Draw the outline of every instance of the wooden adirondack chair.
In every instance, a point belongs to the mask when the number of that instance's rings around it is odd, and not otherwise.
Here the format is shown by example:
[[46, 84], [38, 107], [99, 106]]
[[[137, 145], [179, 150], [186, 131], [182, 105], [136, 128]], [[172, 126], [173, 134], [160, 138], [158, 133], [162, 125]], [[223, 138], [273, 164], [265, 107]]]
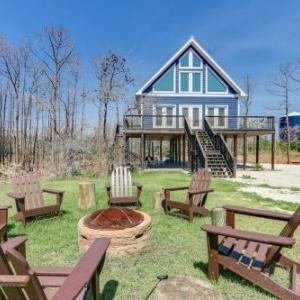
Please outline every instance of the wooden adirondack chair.
[[[27, 219], [36, 216], [44, 215], [50, 213], [59, 214], [61, 205], [62, 204], [64, 191], [52, 189], [41, 188], [39, 179], [37, 175], [33, 173], [28, 173], [22, 172], [13, 178], [12, 181], [14, 188], [14, 192], [7, 193], [8, 196], [15, 199], [17, 212], [15, 216], [16, 220], [21, 220], [25, 227]], [[51, 194], [56, 195], [56, 203], [52, 205], [45, 205], [44, 197], [42, 192]]]
[[[164, 195], [165, 199], [164, 204], [165, 212], [167, 215], [171, 215], [180, 216], [186, 218], [190, 221], [193, 221], [194, 213], [197, 213], [204, 216], [210, 215], [210, 211], [204, 207], [206, 203], [208, 193], [214, 190], [210, 187], [211, 181], [211, 176], [210, 172], [206, 169], [201, 169], [193, 173], [191, 182], [189, 186], [168, 188], [164, 188]], [[187, 190], [187, 195], [185, 201], [186, 202], [182, 202], [171, 200], [171, 192], [178, 191], [181, 190]], [[185, 213], [172, 212], [171, 209], [176, 209], [184, 212]]]
[[8, 209], [12, 206], [0, 206], [0, 241], [6, 241], [7, 239], [7, 229], [8, 213]]
[[4, 245], [0, 247], [0, 299], [13, 300], [25, 300], [32, 299], [44, 300], [49, 299], [53, 300], [94, 299], [99, 299], [99, 276], [104, 263], [106, 251], [111, 240], [107, 238], [100, 238], [95, 241], [80, 260], [74, 268], [62, 267], [30, 267], [23, 253], [17, 250], [20, 243], [11, 240], [9, 245]]
[[[295, 244], [295, 240], [292, 236], [300, 223], [300, 205], [293, 215], [280, 212], [275, 212], [231, 206], [223, 206], [226, 210], [226, 220], [227, 226], [223, 227], [212, 225], [202, 225], [202, 230], [207, 231], [209, 264], [208, 269], [209, 277], [214, 280], [217, 280], [219, 276], [219, 266], [222, 265], [272, 294], [282, 299], [300, 299], [300, 294], [296, 290], [296, 277], [300, 272], [300, 264], [281, 253], [282, 248], [291, 248]], [[235, 214], [245, 215], [287, 222], [279, 235], [280, 236], [258, 233], [235, 229]], [[285, 287], [276, 282], [271, 276], [272, 270], [275, 263], [276, 263], [291, 271], [291, 283], [290, 288]]]
[[[111, 175], [111, 182], [106, 184], [107, 193], [108, 197], [108, 205], [127, 205], [134, 204], [135, 206], [139, 206], [140, 202], [139, 203], [142, 190], [142, 185], [139, 183], [132, 182], [131, 178], [131, 174], [128, 168], [123, 166], [115, 168]], [[132, 186], [136, 186], [137, 190], [135, 196], [132, 190]]]

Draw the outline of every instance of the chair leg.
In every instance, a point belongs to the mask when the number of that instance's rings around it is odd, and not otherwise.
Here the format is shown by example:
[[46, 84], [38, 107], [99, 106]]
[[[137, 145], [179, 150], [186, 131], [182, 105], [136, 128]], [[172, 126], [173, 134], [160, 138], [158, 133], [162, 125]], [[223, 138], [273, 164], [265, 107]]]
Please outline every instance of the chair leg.
[[194, 212], [192, 207], [190, 207], [188, 212], [189, 214], [189, 222], [193, 222], [194, 216]]
[[210, 249], [208, 255], [209, 255], [208, 264], [208, 275], [211, 280], [217, 281], [220, 275], [220, 265], [218, 261], [218, 253], [216, 250], [212, 249]]

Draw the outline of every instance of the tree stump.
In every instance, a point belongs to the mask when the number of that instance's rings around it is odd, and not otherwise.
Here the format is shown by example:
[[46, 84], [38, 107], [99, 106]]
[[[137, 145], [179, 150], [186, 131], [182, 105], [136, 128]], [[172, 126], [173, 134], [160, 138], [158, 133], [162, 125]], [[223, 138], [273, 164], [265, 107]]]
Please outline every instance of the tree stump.
[[163, 211], [163, 207], [164, 193], [161, 191], [157, 192], [153, 192], [152, 195], [153, 204], [153, 208], [159, 211]]
[[78, 204], [80, 209], [87, 209], [95, 206], [96, 204], [95, 185], [95, 183], [91, 182], [80, 182], [79, 185], [79, 200]]
[[226, 224], [226, 213], [225, 209], [221, 207], [216, 207], [218, 208], [213, 208], [211, 212], [212, 225], [223, 226], [227, 225]]

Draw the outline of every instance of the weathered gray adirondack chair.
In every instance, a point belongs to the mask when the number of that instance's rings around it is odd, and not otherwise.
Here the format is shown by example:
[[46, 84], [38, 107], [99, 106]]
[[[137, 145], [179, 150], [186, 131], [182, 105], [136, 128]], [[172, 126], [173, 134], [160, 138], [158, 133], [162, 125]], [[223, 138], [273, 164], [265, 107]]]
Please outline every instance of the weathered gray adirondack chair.
[[[106, 184], [107, 194], [109, 199], [108, 202], [109, 205], [128, 205], [133, 204], [139, 206], [140, 202], [139, 204], [142, 189], [142, 185], [138, 183], [132, 182], [131, 175], [130, 171], [129, 171], [128, 167], [124, 167], [120, 166], [113, 171], [111, 175], [111, 182]], [[136, 194], [133, 194], [132, 185], [137, 187]]]

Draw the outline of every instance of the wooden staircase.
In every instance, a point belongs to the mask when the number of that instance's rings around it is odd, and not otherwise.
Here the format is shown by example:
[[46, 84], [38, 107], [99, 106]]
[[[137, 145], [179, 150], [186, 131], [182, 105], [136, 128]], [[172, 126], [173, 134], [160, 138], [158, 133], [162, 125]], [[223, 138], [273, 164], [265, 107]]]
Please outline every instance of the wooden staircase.
[[204, 131], [196, 131], [195, 134], [197, 136], [200, 143], [205, 153], [207, 160], [207, 167], [211, 170], [213, 178], [214, 177], [230, 177], [234, 176], [226, 161], [224, 157], [220, 151], [215, 149], [214, 145], [206, 131], [202, 130]]

